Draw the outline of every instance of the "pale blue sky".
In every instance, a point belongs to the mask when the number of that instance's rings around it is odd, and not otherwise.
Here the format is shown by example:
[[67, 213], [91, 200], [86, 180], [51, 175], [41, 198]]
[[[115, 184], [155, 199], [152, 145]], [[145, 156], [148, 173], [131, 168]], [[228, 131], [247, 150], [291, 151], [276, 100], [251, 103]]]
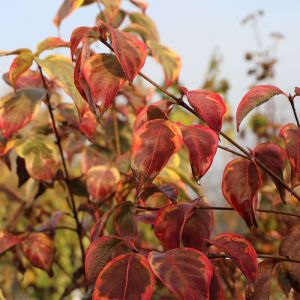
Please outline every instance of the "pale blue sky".
[[[256, 0], [212, 0], [208, 1], [198, 0], [148, 0], [149, 4], [148, 14], [155, 20], [159, 29], [162, 42], [175, 50], [182, 58], [183, 67], [180, 78], [189, 89], [196, 89], [202, 81], [207, 65], [210, 56], [215, 47], [219, 48], [224, 58], [222, 73], [230, 81], [232, 88], [230, 94], [231, 101], [237, 103], [246, 90], [248, 85], [251, 81], [246, 75], [247, 65], [243, 58], [246, 49], [255, 49], [255, 40], [250, 26], [241, 26], [240, 21], [246, 15], [259, 9], [263, 9], [266, 16], [259, 21], [263, 37], [267, 37], [270, 32], [278, 31], [284, 34], [285, 38], [279, 47], [278, 55], [280, 60], [277, 69], [276, 85], [291, 93], [295, 85], [300, 85], [300, 47], [299, 34], [300, 22], [299, 18], [300, 6], [300, 0], [287, 1], [273, 0], [260, 1]], [[0, 50], [8, 50], [23, 47], [34, 48], [37, 43], [46, 37], [58, 35], [52, 20], [62, 0], [31, 0], [3, 1], [0, 7]], [[96, 5], [91, 6], [80, 9], [62, 23], [61, 32], [62, 38], [68, 40], [73, 29], [82, 25], [92, 25], [98, 9]], [[162, 79], [162, 72], [159, 66], [149, 62], [144, 71], [158, 80]], [[0, 69], [2, 73], [8, 70], [11, 58], [0, 58]], [[127, 1], [123, 0], [125, 8], [132, 8]], [[0, 96], [4, 93], [2, 81], [0, 87]]]

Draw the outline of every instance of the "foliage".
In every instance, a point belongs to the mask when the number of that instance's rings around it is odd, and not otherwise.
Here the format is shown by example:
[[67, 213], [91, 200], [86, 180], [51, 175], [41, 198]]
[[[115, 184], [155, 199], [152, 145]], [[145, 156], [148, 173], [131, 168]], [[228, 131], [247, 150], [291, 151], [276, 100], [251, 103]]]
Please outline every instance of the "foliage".
[[[258, 106], [279, 95], [291, 105], [296, 122], [282, 125], [276, 134], [258, 144], [253, 150], [242, 146], [221, 128], [233, 128], [229, 104], [224, 100], [229, 86], [225, 80], [217, 81], [218, 59], [213, 55], [203, 88], [192, 90], [180, 85], [179, 77], [181, 65], [180, 57], [161, 42], [155, 22], [146, 14], [148, 4], [142, 0], [129, 0], [138, 11], [130, 12], [121, 8], [121, 0], [64, 0], [53, 21], [57, 27], [76, 9], [96, 2], [101, 9], [94, 27], [81, 27], [74, 29], [69, 42], [56, 37], [47, 38], [38, 44], [35, 51], [25, 48], [9, 51], [1, 51], [0, 55], [15, 56], [8, 73], [3, 74], [3, 79], [14, 90], [0, 99], [0, 169], [1, 215], [3, 222], [0, 233], [1, 289], [7, 299], [26, 297], [32, 299], [72, 299], [73, 292], [79, 291], [81, 299], [242, 299], [269, 299], [270, 293], [278, 298], [293, 293], [295, 299], [300, 297], [299, 214], [297, 187], [300, 181], [300, 131], [294, 100], [299, 94], [299, 88], [291, 95], [272, 85], [260, 84], [250, 89], [240, 102], [235, 117], [238, 132], [243, 121]], [[238, 156], [228, 163], [223, 172], [222, 183], [223, 196], [230, 206], [216, 208], [205, 195], [200, 183], [212, 165], [217, 151], [225, 151]], [[248, 227], [244, 235], [226, 232], [217, 233], [216, 226], [223, 227], [222, 213], [235, 211]], [[152, 56], [161, 66], [164, 74], [164, 82], [161, 86], [141, 71], [148, 56]], [[61, 47], [70, 49], [71, 57], [53, 54], [45, 56], [45, 52]], [[107, 51], [98, 52], [97, 44], [105, 45]], [[279, 282], [280, 288], [271, 286], [275, 278]], [[152, 84], [152, 88], [146, 87], [142, 80]]]

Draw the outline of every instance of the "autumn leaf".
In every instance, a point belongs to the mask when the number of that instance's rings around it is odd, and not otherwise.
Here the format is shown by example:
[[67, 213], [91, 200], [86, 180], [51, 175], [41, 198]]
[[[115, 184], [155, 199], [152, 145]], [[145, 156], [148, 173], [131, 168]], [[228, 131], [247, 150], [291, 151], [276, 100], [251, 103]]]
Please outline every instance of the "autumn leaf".
[[280, 130], [280, 134], [278, 135], [284, 139], [286, 152], [291, 166], [292, 172], [291, 176], [292, 180], [292, 186], [294, 187], [300, 184], [300, 128], [293, 124], [285, 124]]
[[[266, 166], [284, 181], [283, 176], [283, 172], [285, 165], [285, 154], [284, 149], [279, 146], [276, 144], [270, 142], [266, 142], [259, 145], [254, 149], [254, 157], [264, 164]], [[277, 179], [271, 176], [271, 177], [275, 184], [278, 190], [283, 203], [285, 203], [285, 189]]]
[[47, 50], [51, 50], [56, 48], [65, 47], [69, 47], [69, 43], [57, 37], [50, 37], [45, 39], [37, 45], [36, 51], [34, 55], [37, 56], [38, 56], [43, 52]]
[[151, 120], [138, 129], [134, 136], [131, 155], [131, 166], [135, 177], [138, 183], [137, 189], [140, 191], [144, 185], [151, 182], [165, 166], [172, 155], [178, 151], [182, 143], [182, 136], [178, 126], [167, 120], [156, 119], [158, 120]]
[[250, 242], [246, 240], [243, 236], [237, 234], [229, 233], [224, 233], [217, 236], [213, 239], [208, 242], [213, 245], [221, 251], [227, 254], [240, 269], [243, 273], [247, 279], [248, 283], [253, 283], [256, 277], [258, 266], [256, 251]]
[[52, 180], [56, 174], [58, 169], [59, 164], [57, 147], [52, 140], [40, 135], [33, 136], [28, 136], [16, 147], [16, 151], [19, 156], [25, 159], [26, 168], [31, 177], [37, 180], [48, 182], [52, 182]]
[[105, 9], [103, 10], [103, 14], [104, 14], [106, 19], [109, 20], [109, 23], [112, 23], [114, 19], [118, 13], [121, 4], [121, 0], [99, 0], [99, 2], [103, 5]]
[[177, 248], [161, 253], [153, 251], [149, 253], [148, 258], [151, 267], [156, 277], [160, 279], [166, 287], [180, 299], [186, 299], [209, 300], [210, 283], [213, 276], [213, 270], [209, 259], [200, 251], [190, 248]]
[[188, 126], [181, 125], [180, 127], [183, 137], [183, 141], [187, 148], [189, 152], [189, 156], [192, 170], [194, 178], [197, 182], [203, 177], [210, 167], [212, 163], [217, 150], [218, 142], [218, 138], [215, 132], [209, 128], [200, 125], [196, 125]]
[[241, 122], [249, 112], [253, 110], [256, 107], [264, 103], [273, 97], [281, 94], [287, 96], [283, 91], [276, 87], [271, 85], [258, 85], [260, 86], [256, 86], [249, 91], [242, 99], [237, 109], [236, 115], [236, 119], [237, 131], [239, 131]]
[[95, 282], [100, 272], [105, 266], [106, 264], [110, 262], [113, 258], [125, 253], [130, 252], [130, 250], [126, 244], [123, 239], [115, 236], [105, 236], [100, 238], [93, 241], [88, 248], [86, 252], [85, 261], [85, 273], [86, 279], [90, 285]]
[[241, 216], [249, 227], [257, 226], [254, 209], [255, 211], [257, 204], [257, 193], [259, 188], [261, 184], [261, 176], [259, 171], [255, 164], [251, 161], [243, 158], [238, 158], [233, 160], [227, 164], [223, 174], [222, 184], [222, 188], [223, 196], [227, 201]]
[[26, 232], [25, 234], [14, 234], [7, 231], [0, 230], [0, 255], [3, 254], [3, 253], [16, 245], [20, 244], [26, 237], [27, 236]]
[[154, 284], [154, 278], [146, 258], [140, 254], [134, 253], [130, 254], [126, 254], [118, 256], [111, 260], [102, 270], [99, 275], [95, 284], [95, 287], [93, 295], [93, 300], [108, 299], [116, 299], [131, 300], [133, 299], [150, 300], [153, 292]]
[[146, 11], [146, 10], [148, 7], [148, 3], [144, 0], [130, 0], [130, 2], [139, 8], [140, 8], [143, 13], [144, 15]]
[[181, 86], [181, 91], [185, 94], [187, 98], [189, 103], [193, 108], [200, 118], [213, 130], [220, 133], [222, 126], [222, 120], [224, 115], [226, 111], [226, 106], [221, 96], [215, 93], [208, 90], [193, 90], [189, 91], [185, 88]]
[[4, 138], [6, 139], [10, 138], [13, 134], [17, 132], [29, 123], [37, 114], [39, 110], [40, 106], [42, 100], [45, 95], [45, 91], [42, 89], [21, 89], [15, 93], [11, 93], [7, 95], [0, 99], [0, 129]]
[[21, 249], [25, 257], [35, 266], [45, 271], [49, 274], [51, 274], [51, 269], [54, 258], [55, 249], [54, 242], [48, 236], [43, 233], [37, 232], [30, 234], [21, 244]]
[[88, 170], [86, 175], [87, 181], [87, 188], [93, 202], [99, 203], [99, 202], [103, 201], [113, 194], [116, 188], [120, 177], [119, 170], [113, 167], [103, 166], [94, 166]]
[[156, 61], [161, 65], [164, 71], [165, 81], [166, 88], [170, 86], [178, 80], [178, 78], [181, 68], [181, 60], [180, 56], [171, 49], [165, 46], [154, 40], [151, 40], [147, 42], [147, 44], [151, 50], [151, 54]]
[[117, 60], [114, 55], [108, 54], [97, 54], [90, 57], [85, 63], [82, 67], [82, 73], [90, 89], [92, 98], [95, 104], [98, 106], [101, 113], [105, 111], [111, 106], [113, 101], [122, 85], [125, 83], [126, 79], [121, 66]]

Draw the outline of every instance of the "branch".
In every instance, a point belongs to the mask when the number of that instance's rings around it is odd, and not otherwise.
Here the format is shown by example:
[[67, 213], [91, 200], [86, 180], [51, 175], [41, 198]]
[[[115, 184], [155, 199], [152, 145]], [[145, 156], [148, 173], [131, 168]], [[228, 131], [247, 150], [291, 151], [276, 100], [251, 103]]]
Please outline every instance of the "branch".
[[50, 95], [48, 87], [45, 78], [43, 74], [42, 68], [38, 65], [39, 70], [43, 83], [44, 87], [46, 91], [46, 102], [51, 119], [53, 131], [56, 138], [57, 144], [58, 147], [65, 175], [64, 180], [66, 184], [69, 196], [68, 198], [67, 196], [67, 202], [73, 214], [76, 223], [77, 233], [79, 241], [81, 251], [82, 261], [83, 266], [84, 266], [85, 258], [85, 253], [83, 243], [81, 237], [81, 235], [82, 231], [80, 222], [78, 216], [74, 197], [73, 193], [71, 189], [69, 173], [67, 167], [66, 161], [64, 157], [60, 136], [58, 132], [56, 122], [54, 116], [53, 111], [50, 100]]
[[289, 93], [288, 99], [291, 105], [295, 119], [298, 127], [300, 127], [299, 121], [296, 110], [294, 102], [294, 98], [296, 97], [296, 93], [294, 96], [291, 96]]
[[[257, 212], [264, 213], [280, 215], [284, 215], [289, 216], [300, 218], [300, 215], [293, 213], [279, 211], [275, 210], [263, 209], [256, 209]], [[231, 207], [225, 207], [213, 206], [209, 206], [207, 207], [197, 207], [198, 209], [211, 210], [234, 211], [236, 211]], [[158, 211], [162, 208], [151, 207], [148, 207], [140, 206], [138, 204], [137, 208], [141, 210], [150, 211]]]
[[[289, 262], [294, 263], [300, 263], [300, 260], [295, 259], [291, 259], [291, 258], [285, 256], [275, 255], [265, 254], [257, 253], [257, 258], [268, 259], [274, 259], [276, 260]], [[223, 254], [208, 254], [208, 258], [212, 259], [225, 258], [223, 259], [231, 258], [227, 255]]]

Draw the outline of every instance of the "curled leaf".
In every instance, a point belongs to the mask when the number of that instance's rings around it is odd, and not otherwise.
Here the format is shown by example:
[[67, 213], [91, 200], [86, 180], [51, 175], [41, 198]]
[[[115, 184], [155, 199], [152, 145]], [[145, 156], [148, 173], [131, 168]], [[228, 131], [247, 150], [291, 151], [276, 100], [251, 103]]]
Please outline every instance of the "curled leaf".
[[181, 129], [184, 143], [187, 147], [189, 152], [189, 156], [193, 175], [196, 181], [198, 181], [203, 177], [210, 167], [212, 163], [217, 150], [218, 142], [218, 138], [215, 132], [209, 128], [200, 125], [184, 126], [182, 124]]
[[259, 171], [255, 164], [251, 161], [243, 158], [238, 158], [233, 160], [227, 164], [223, 174], [222, 184], [222, 188], [223, 196], [232, 207], [239, 213], [246, 223], [248, 227], [257, 226], [254, 210], [256, 209], [257, 203], [257, 193], [259, 188], [261, 184], [261, 176]]
[[57, 37], [51, 37], [47, 38], [38, 44], [36, 50], [35, 55], [38, 56], [43, 52], [47, 50], [51, 50], [56, 48], [65, 47], [69, 47], [69, 43]]
[[189, 91], [184, 87], [180, 90], [185, 94], [187, 98], [189, 103], [202, 120], [213, 130], [220, 133], [222, 126], [222, 120], [224, 115], [226, 111], [226, 106], [221, 96], [213, 92], [206, 90], [195, 90]]
[[236, 234], [228, 233], [224, 233], [217, 236], [213, 239], [208, 242], [213, 245], [221, 251], [226, 253], [240, 269], [243, 273], [249, 283], [253, 283], [256, 277], [258, 266], [256, 251], [250, 242], [246, 240], [243, 236]]
[[274, 96], [282, 94], [282, 95], [286, 95], [283, 91], [276, 87], [272, 85], [260, 85], [251, 89], [242, 99], [237, 109], [236, 116], [237, 131], [239, 131], [240, 125], [242, 121], [248, 113], [256, 107], [262, 104], [270, 99]]

